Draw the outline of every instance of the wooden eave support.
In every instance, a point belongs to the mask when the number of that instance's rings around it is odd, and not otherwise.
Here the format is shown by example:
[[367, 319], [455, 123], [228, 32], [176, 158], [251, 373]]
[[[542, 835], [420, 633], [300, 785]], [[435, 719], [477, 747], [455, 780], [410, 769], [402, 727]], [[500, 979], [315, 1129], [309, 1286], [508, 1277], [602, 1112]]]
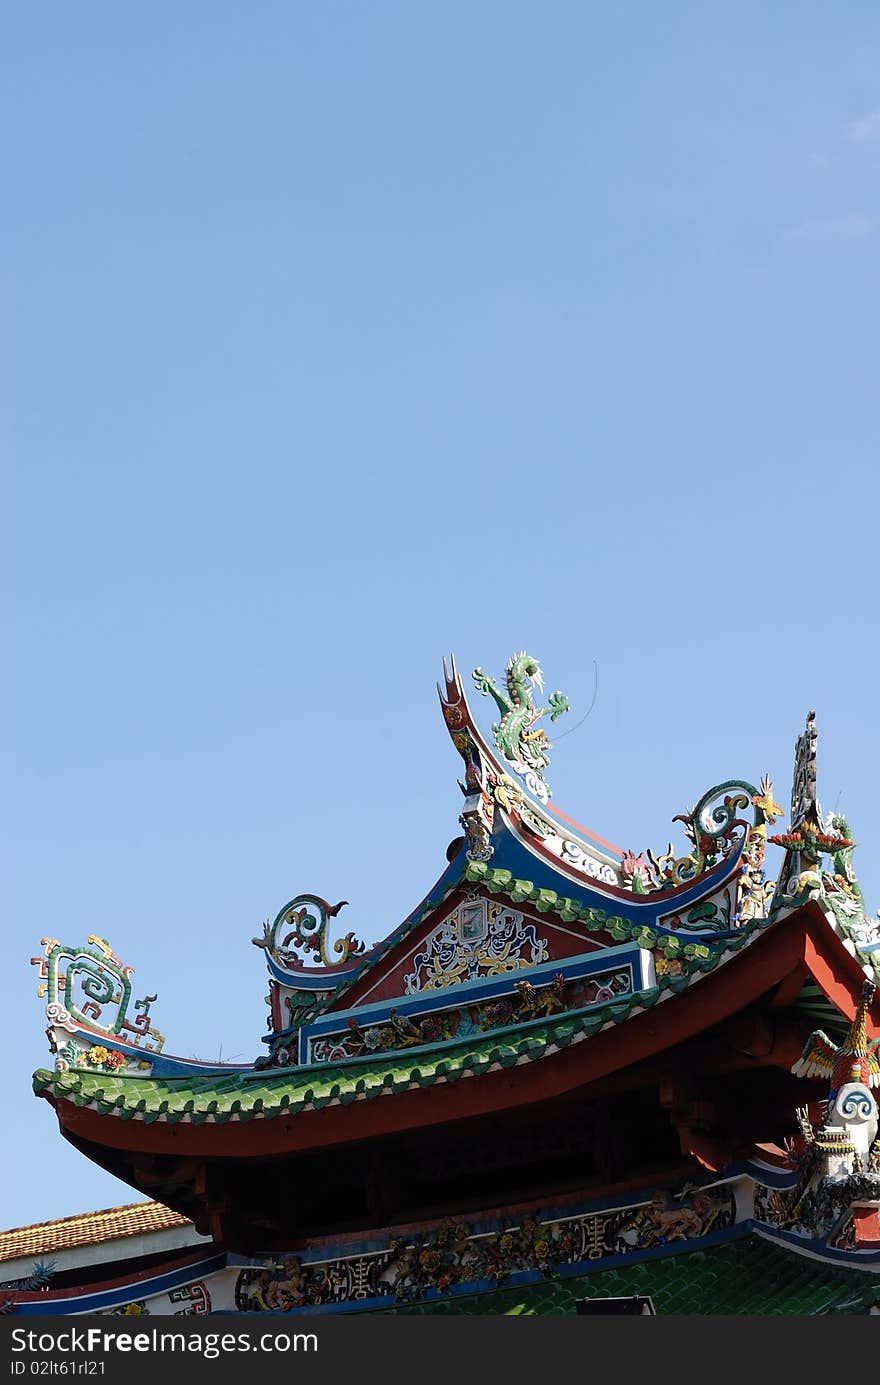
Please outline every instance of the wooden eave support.
[[189, 1158], [172, 1159], [168, 1156], [144, 1154], [136, 1156], [132, 1162], [133, 1171], [144, 1190], [166, 1186], [186, 1185], [193, 1183], [204, 1169], [204, 1162]]
[[796, 1001], [809, 975], [806, 965], [799, 964], [784, 978], [779, 983], [771, 998], [769, 1008], [775, 1010], [788, 1008]]

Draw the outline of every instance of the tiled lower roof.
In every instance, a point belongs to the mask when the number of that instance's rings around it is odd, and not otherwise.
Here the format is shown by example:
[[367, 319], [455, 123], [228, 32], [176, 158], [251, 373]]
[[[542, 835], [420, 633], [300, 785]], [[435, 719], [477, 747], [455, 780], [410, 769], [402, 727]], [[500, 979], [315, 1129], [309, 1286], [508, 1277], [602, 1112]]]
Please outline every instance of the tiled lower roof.
[[191, 1222], [185, 1217], [160, 1203], [150, 1201], [79, 1214], [0, 1232], [0, 1262], [28, 1256], [50, 1255], [61, 1250], [97, 1244], [126, 1237], [153, 1233], [173, 1228], [191, 1226]]
[[503, 1314], [519, 1309], [537, 1315], [574, 1314], [576, 1300], [650, 1295], [658, 1315], [791, 1315], [864, 1314], [880, 1294], [878, 1277], [853, 1268], [832, 1265], [787, 1251], [753, 1234], [735, 1242], [574, 1277], [553, 1279], [473, 1296], [452, 1296], [416, 1304], [400, 1304], [385, 1312], [396, 1314]]
[[217, 1124], [286, 1115], [434, 1085], [539, 1059], [587, 1038], [688, 988], [700, 974], [710, 971], [754, 936], [753, 929], [744, 929], [734, 938], [724, 939], [716, 953], [686, 959], [687, 973], [659, 976], [656, 986], [605, 1004], [470, 1037], [458, 1043], [415, 1047], [346, 1063], [190, 1077], [159, 1077], [107, 1074], [81, 1070], [57, 1071], [39, 1070], [33, 1078], [35, 1093], [122, 1119]]

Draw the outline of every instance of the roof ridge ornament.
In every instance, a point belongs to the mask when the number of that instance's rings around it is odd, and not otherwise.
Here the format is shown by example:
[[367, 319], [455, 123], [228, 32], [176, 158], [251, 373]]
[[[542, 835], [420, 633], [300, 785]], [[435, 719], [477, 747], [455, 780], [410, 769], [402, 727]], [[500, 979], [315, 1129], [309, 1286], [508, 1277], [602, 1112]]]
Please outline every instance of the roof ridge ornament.
[[[740, 927], [763, 914], [776, 883], [765, 881], [763, 869], [768, 826], [784, 811], [774, 798], [772, 780], [765, 773], [759, 789], [743, 780], [729, 780], [708, 790], [693, 807], [671, 819], [682, 823], [691, 848], [687, 854], [676, 857], [671, 840], [665, 854], [624, 852], [621, 865], [622, 884], [638, 896], [673, 889], [692, 882], [736, 853], [741, 853], [741, 867], [734, 905], [728, 899], [721, 909], [726, 927]], [[677, 926], [706, 928], [706, 920], [718, 916], [718, 903], [706, 901], [697, 904]], [[741, 814], [751, 807], [755, 810], [753, 823]]]
[[791, 800], [790, 831], [796, 831], [807, 818], [815, 818], [817, 824], [823, 820], [817, 797], [817, 780], [816, 757], [818, 733], [815, 722], [815, 711], [811, 710], [807, 715], [805, 731], [798, 737], [795, 746], [795, 762], [793, 776]]
[[[300, 966], [311, 955], [316, 963], [325, 967], [342, 966], [365, 952], [365, 944], [350, 932], [335, 940], [330, 949], [328, 927], [330, 919], [335, 918], [348, 901], [344, 900], [333, 906], [321, 898], [310, 894], [301, 894], [283, 906], [273, 921], [264, 922], [262, 935], [252, 939], [253, 944], [266, 950], [267, 955], [283, 967]], [[284, 936], [279, 936], [284, 928], [290, 929]]]
[[[817, 796], [815, 711], [807, 715], [806, 730], [796, 739], [791, 824], [787, 831], [768, 837], [769, 842], [784, 849], [785, 856], [770, 909], [770, 918], [777, 916], [780, 910], [796, 907], [810, 897], [821, 901], [827, 917], [848, 948], [859, 958], [867, 975], [877, 977], [880, 973], [877, 956], [880, 951], [880, 923], [868, 917], [866, 904], [853, 867], [853, 857], [856, 845], [848, 819], [835, 808], [824, 816]], [[824, 863], [824, 857], [831, 857], [830, 869]]]
[[86, 945], [68, 945], [49, 937], [41, 938], [44, 955], [30, 958], [31, 964], [39, 967], [38, 997], [46, 1000], [47, 1035], [51, 1052], [56, 1054], [56, 1070], [64, 1072], [75, 1066], [113, 1073], [135, 1064], [147, 1068], [146, 1056], [161, 1053], [165, 1038], [152, 1023], [151, 1007], [158, 995], [154, 993], [135, 1000], [130, 979], [136, 969], [122, 962], [105, 939], [89, 933]]
[[484, 696], [492, 696], [501, 714], [500, 720], [491, 727], [495, 745], [506, 762], [525, 778], [527, 786], [541, 798], [549, 795], [543, 772], [549, 764], [550, 741], [545, 730], [536, 725], [540, 718], [548, 714], [552, 722], [571, 709], [568, 698], [559, 690], [550, 694], [545, 707], [536, 706], [533, 694], [535, 686], [543, 693], [543, 675], [539, 661], [523, 651], [511, 655], [507, 664], [503, 689], [478, 666], [472, 675], [477, 690]]
[[805, 729], [796, 740], [791, 796], [790, 824], [786, 831], [768, 837], [768, 842], [783, 848], [786, 854], [778, 879], [769, 914], [774, 915], [782, 905], [809, 890], [822, 888], [820, 869], [822, 853], [853, 844], [835, 841], [829, 833], [823, 831], [823, 818], [817, 795], [817, 780], [816, 757], [818, 733], [815, 721], [815, 710], [807, 713]]

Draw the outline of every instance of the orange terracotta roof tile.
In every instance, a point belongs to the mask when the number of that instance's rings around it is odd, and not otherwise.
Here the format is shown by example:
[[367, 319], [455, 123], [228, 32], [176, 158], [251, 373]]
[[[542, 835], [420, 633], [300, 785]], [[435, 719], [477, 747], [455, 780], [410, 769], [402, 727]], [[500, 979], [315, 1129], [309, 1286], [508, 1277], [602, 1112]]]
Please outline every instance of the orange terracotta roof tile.
[[87, 1246], [131, 1236], [146, 1234], [193, 1225], [187, 1218], [160, 1203], [150, 1201], [90, 1212], [0, 1232], [0, 1262], [27, 1256], [48, 1256], [61, 1250]]

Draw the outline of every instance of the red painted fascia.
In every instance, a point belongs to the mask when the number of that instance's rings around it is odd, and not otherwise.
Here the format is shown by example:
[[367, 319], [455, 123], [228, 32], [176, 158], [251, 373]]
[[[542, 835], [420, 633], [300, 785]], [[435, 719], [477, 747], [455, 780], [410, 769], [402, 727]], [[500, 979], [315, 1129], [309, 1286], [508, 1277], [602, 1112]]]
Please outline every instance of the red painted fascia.
[[[756, 937], [747, 947], [682, 993], [622, 1023], [549, 1056], [517, 1066], [433, 1086], [293, 1115], [214, 1125], [144, 1123], [134, 1119], [123, 1121], [45, 1094], [56, 1108], [62, 1131], [79, 1139], [119, 1150], [221, 1158], [273, 1157], [374, 1139], [402, 1131], [480, 1116], [542, 1101], [577, 1090], [588, 1100], [590, 1085], [610, 1073], [627, 1068], [688, 1039], [729, 1017], [771, 988], [800, 964], [805, 964], [821, 989], [848, 1019], [854, 1015], [864, 978], [863, 970], [831, 930], [821, 910], [812, 901]], [[869, 1016], [869, 1035], [878, 1035], [878, 1024]]]

